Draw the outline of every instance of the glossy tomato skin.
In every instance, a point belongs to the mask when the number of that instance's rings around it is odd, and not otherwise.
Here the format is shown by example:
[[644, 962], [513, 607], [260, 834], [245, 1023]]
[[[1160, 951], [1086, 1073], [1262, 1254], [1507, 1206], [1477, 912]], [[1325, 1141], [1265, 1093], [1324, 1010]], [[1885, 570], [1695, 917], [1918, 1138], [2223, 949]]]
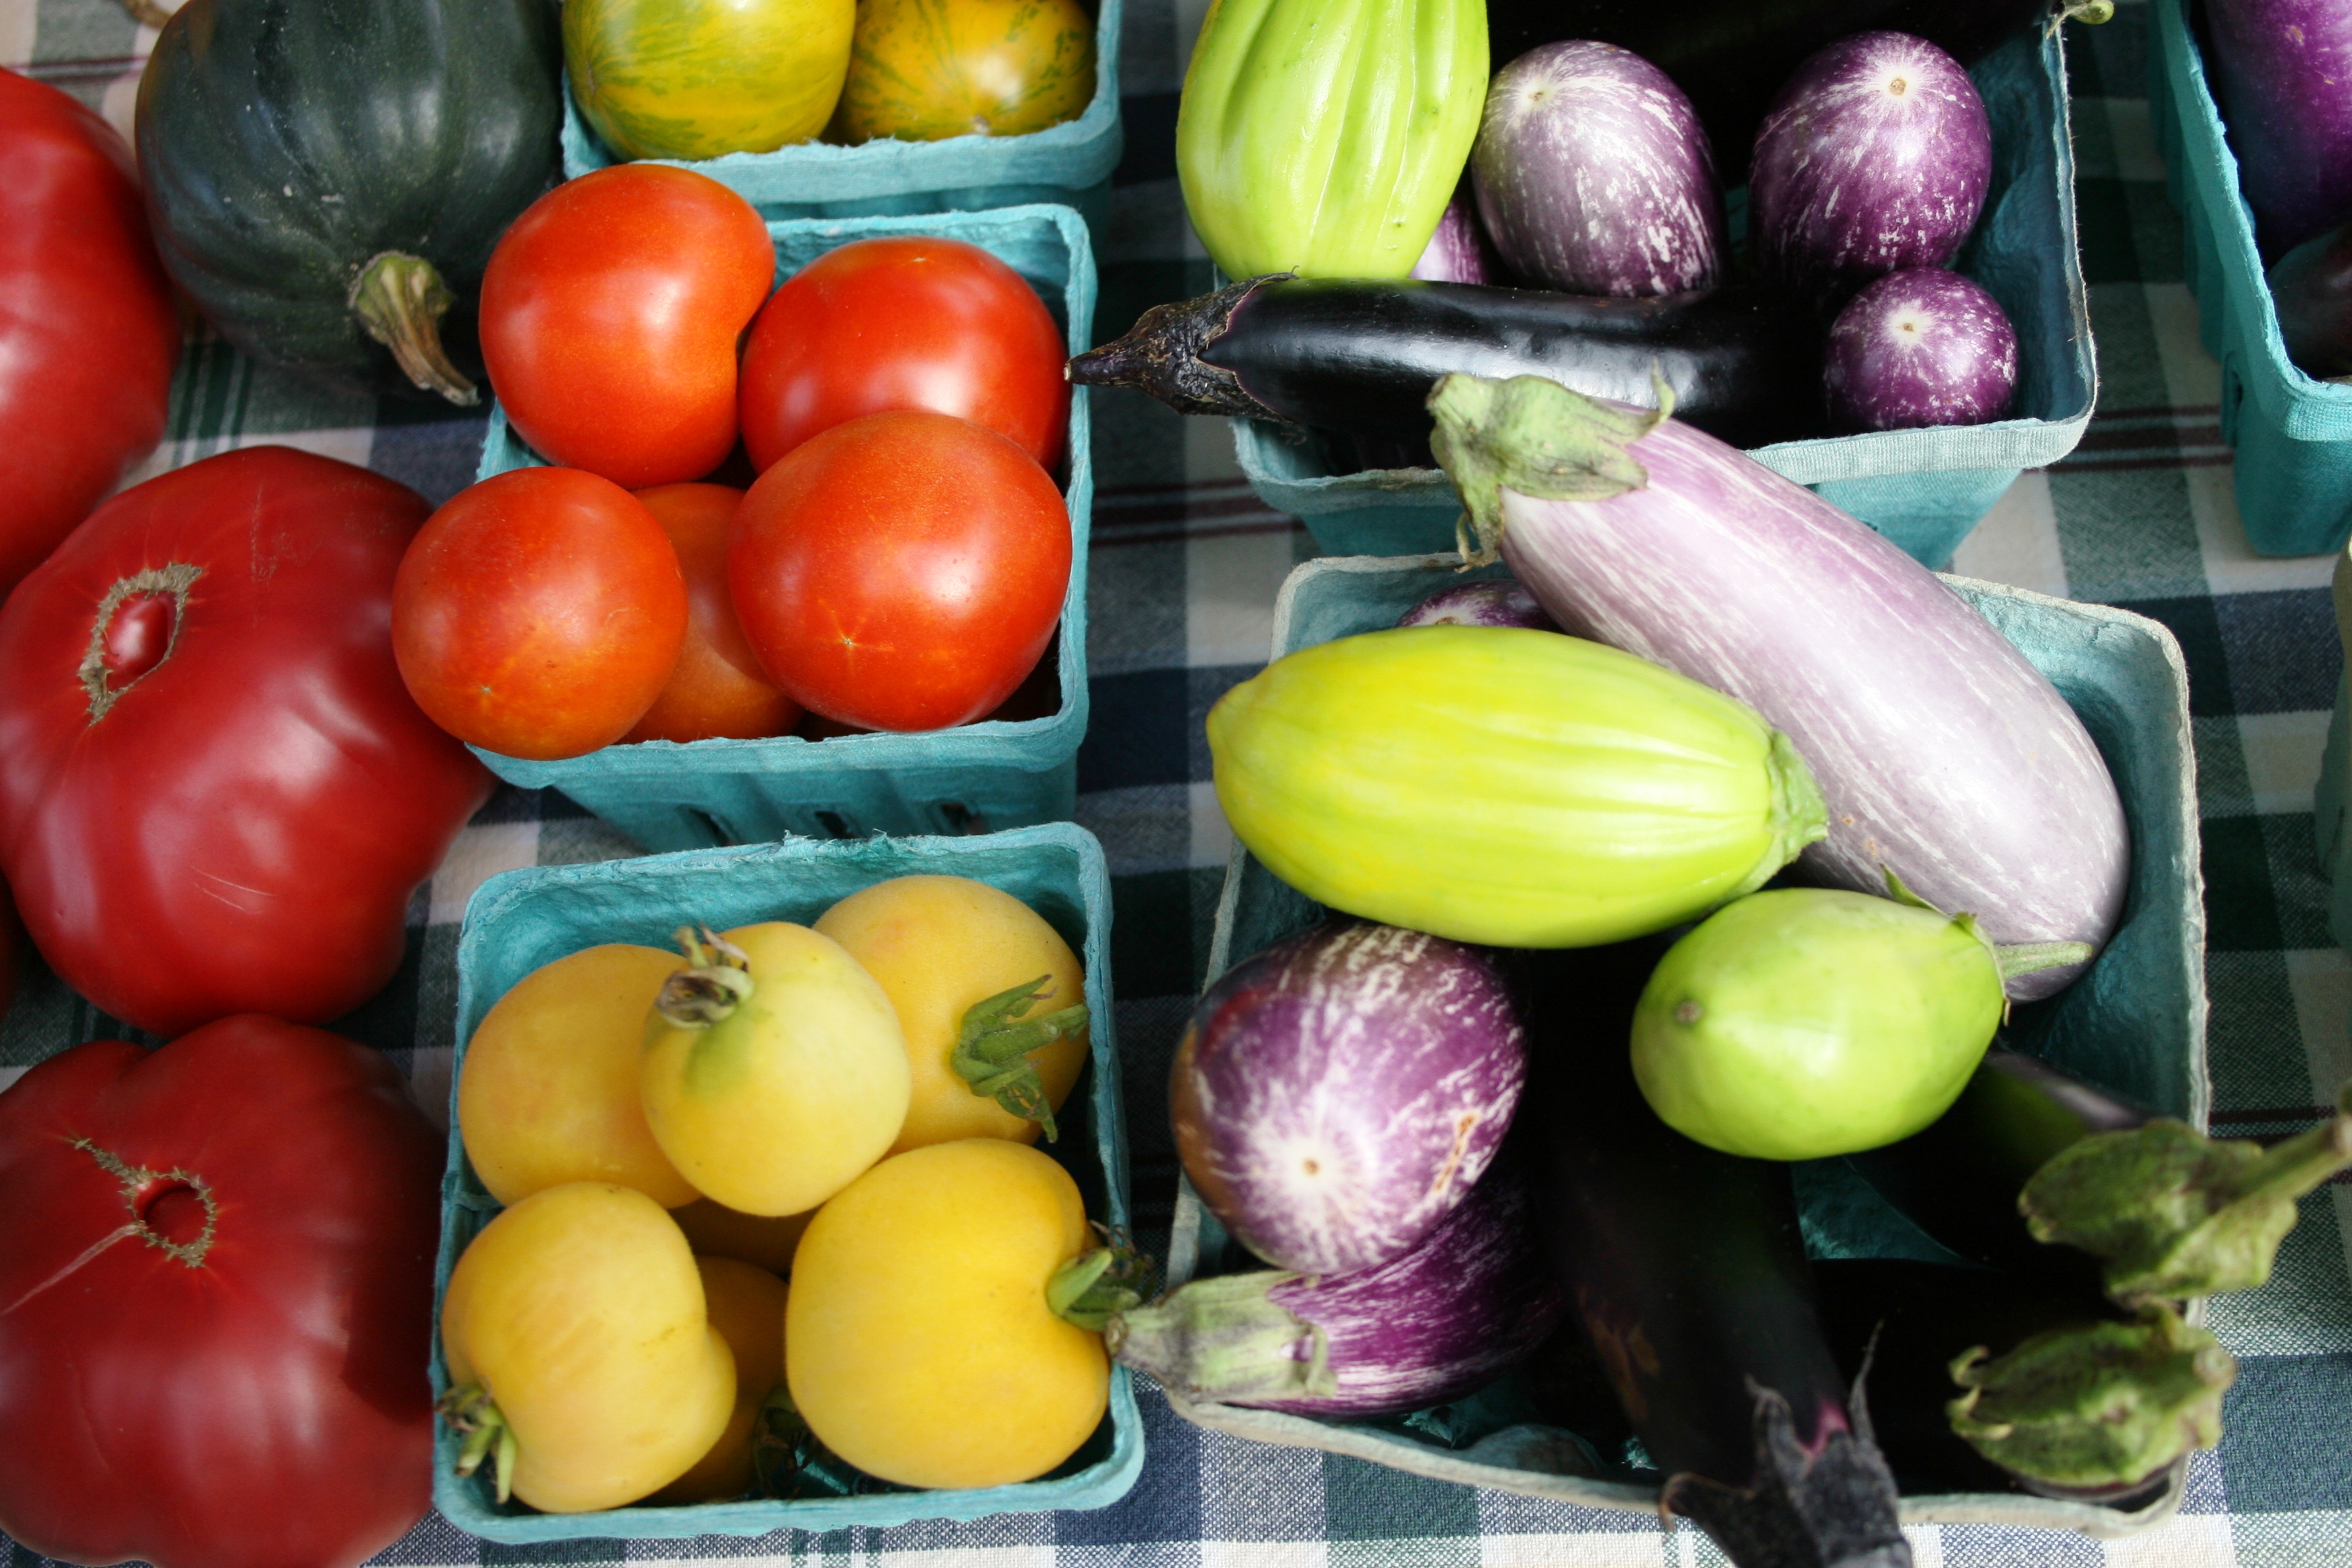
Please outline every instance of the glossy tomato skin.
[[181, 349], [181, 323], [152, 240], [128, 149], [111, 127], [67, 94], [14, 72], [0, 68], [0, 596], [24, 576], [159, 442], [164, 432], [171, 383]]
[[691, 171], [648, 163], [612, 165], [557, 186], [518, 216], [492, 254], [481, 288], [480, 336], [486, 367], [506, 416], [524, 440], [553, 463], [590, 470], [630, 489], [698, 479], [720, 464], [737, 439], [737, 340], [767, 295], [774, 271], [773, 248], [755, 208], [726, 186]]
[[[400, 682], [388, 636], [394, 573], [427, 506], [407, 488], [354, 466], [279, 447], [234, 450], [159, 476], [107, 501], [0, 606], [0, 859], [28, 933], [58, 975], [109, 1015], [165, 1036], [243, 1010], [316, 1023], [338, 1017], [382, 988], [403, 959], [407, 903], [491, 787], [487, 772], [421, 712]], [[94, 643], [110, 660], [102, 702], [79, 669]], [[100, 612], [129, 584], [161, 580], [163, 588], [123, 599], [102, 634]], [[185, 589], [174, 632], [173, 582]]]
[[392, 637], [401, 674], [423, 710], [453, 735], [488, 751], [539, 761], [580, 755], [619, 740], [654, 702], [677, 664], [688, 630], [688, 596], [678, 559], [660, 524], [640, 500], [610, 481], [579, 469], [540, 467], [509, 470], [462, 490], [431, 517], [403, 560], [394, 592]]
[[805, 708], [843, 723], [876, 730], [921, 731], [964, 723], [989, 714], [1019, 687], [1052, 637], [1068, 584], [1073, 554], [1067, 510], [1053, 482], [1023, 448], [995, 432], [950, 415], [901, 411], [865, 416], [819, 434], [760, 477], [739, 510], [728, 560], [733, 596], [747, 638], [774, 681]]
[[978, 246], [937, 237], [887, 237], [856, 241], [824, 254], [786, 280], [762, 308], [746, 345], [741, 379], [741, 427], [753, 465], [762, 472], [811, 436], [852, 418], [886, 410], [919, 408], [971, 419], [1012, 438], [1049, 471], [1058, 466], [1065, 447], [1070, 395], [1064, 370], [1067, 348], [1039, 295], [1013, 268]]
[[636, 493], [668, 535], [685, 575], [688, 597], [688, 626], [684, 647], [661, 693], [623, 739], [628, 742], [660, 740], [683, 742], [712, 738], [756, 738], [785, 734], [800, 720], [801, 708], [769, 680], [743, 635], [732, 604], [726, 572], [728, 540], [743, 491], [723, 485], [695, 483], [654, 488]]
[[[251, 1014], [217, 1021], [155, 1051], [116, 1040], [85, 1043], [35, 1067], [0, 1097], [0, 1528], [37, 1553], [89, 1564], [142, 1558], [163, 1568], [347, 1568], [401, 1537], [429, 1508], [433, 1426], [427, 1367], [442, 1145], [383, 1056], [339, 1037]], [[142, 1229], [181, 1245], [178, 1254], [148, 1242]]]

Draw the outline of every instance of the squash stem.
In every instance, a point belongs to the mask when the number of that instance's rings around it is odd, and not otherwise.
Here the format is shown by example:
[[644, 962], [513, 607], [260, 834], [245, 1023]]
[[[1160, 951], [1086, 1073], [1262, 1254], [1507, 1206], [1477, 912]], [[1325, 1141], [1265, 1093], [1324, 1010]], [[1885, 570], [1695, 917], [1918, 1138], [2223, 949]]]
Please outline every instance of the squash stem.
[[437, 393], [454, 405], [471, 407], [479, 403], [479, 390], [448, 361], [439, 338], [439, 321], [456, 299], [430, 261], [398, 251], [385, 251], [372, 258], [362, 269], [349, 295], [349, 303], [371, 337], [390, 348], [404, 373], [421, 389]]

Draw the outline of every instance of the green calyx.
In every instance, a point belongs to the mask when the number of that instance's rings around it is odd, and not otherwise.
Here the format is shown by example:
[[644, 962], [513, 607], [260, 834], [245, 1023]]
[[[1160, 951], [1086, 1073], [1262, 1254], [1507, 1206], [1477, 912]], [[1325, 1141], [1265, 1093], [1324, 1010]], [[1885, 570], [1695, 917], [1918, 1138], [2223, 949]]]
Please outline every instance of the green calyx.
[[419, 389], [436, 393], [454, 405], [470, 407], [479, 403], [479, 390], [449, 362], [439, 337], [439, 320], [455, 302], [455, 297], [430, 261], [394, 250], [373, 256], [354, 279], [347, 302], [371, 338], [389, 347], [401, 369]]
[[1826, 837], [1828, 819], [1826, 805], [1810, 768], [1791, 741], [1780, 731], [1770, 732], [1767, 763], [1772, 794], [1770, 825], [1772, 841], [1769, 850], [1728, 897], [1736, 899], [1756, 891], [1801, 852], [1804, 847]]
[[688, 965], [669, 976], [656, 998], [655, 1010], [667, 1021], [683, 1028], [706, 1028], [723, 1020], [753, 994], [748, 954], [705, 925], [696, 928], [680, 926], [674, 934]]
[[[2047, 969], [2087, 962], [2098, 951], [2091, 944], [2076, 942], [2051, 942], [2002, 946], [1991, 942], [1972, 913], [1963, 912], [1949, 917], [1954, 925], [1979, 942], [1991, 958], [2003, 986], [2013, 978]], [[1910, 890], [1891, 866], [1881, 864], [1889, 897], [1897, 903], [1940, 915], [1945, 912]], [[2006, 1022], [2008, 1003], [2004, 1000], [2003, 1018]]]
[[1302, 1278], [1290, 1272], [1263, 1271], [1195, 1279], [1159, 1301], [1120, 1313], [1106, 1331], [1106, 1346], [1117, 1360], [1148, 1373], [1171, 1390], [1201, 1401], [1245, 1405], [1303, 1397], [1327, 1396], [1338, 1392], [1325, 1332], [1273, 1300], [1271, 1291]]
[[1150, 1287], [1156, 1266], [1153, 1259], [1135, 1247], [1124, 1231], [1095, 1225], [1101, 1245], [1063, 1264], [1047, 1281], [1045, 1297], [1050, 1311], [1081, 1328], [1097, 1332], [1108, 1332], [1112, 1323], [1121, 1315], [1141, 1305]]
[[1023, 1016], [1050, 994], [1047, 974], [975, 1003], [965, 1012], [950, 1063], [977, 1096], [992, 1099], [1010, 1113], [1039, 1123], [1048, 1142], [1058, 1140], [1054, 1113], [1036, 1068], [1028, 1059], [1034, 1052], [1057, 1040], [1074, 1037], [1087, 1027], [1089, 1011], [1082, 1002], [1045, 1014]]
[[2115, 0], [2067, 0], [2054, 10], [2048, 26], [2048, 33], [2054, 36], [2065, 23], [2071, 21], [2094, 26], [2105, 24], [2112, 19], [2116, 14]]
[[2212, 1447], [2219, 1439], [2221, 1396], [2236, 1379], [2236, 1363], [2209, 1331], [2188, 1325], [2171, 1309], [2157, 1304], [2135, 1321], [2079, 1325], [2035, 1335], [1997, 1359], [1980, 1345], [1954, 1360], [1950, 1374], [1965, 1392], [1947, 1405], [1953, 1430], [1994, 1464], [2052, 1487], [2090, 1489], [2124, 1487], [2144, 1481], [2192, 1449]]
[[485, 1458], [494, 1457], [494, 1485], [496, 1500], [502, 1505], [510, 1500], [512, 1474], [520, 1453], [516, 1436], [485, 1388], [479, 1384], [467, 1384], [452, 1389], [436, 1402], [435, 1408], [463, 1438], [455, 1469], [461, 1478], [474, 1474]]
[[1457, 525], [1457, 543], [1466, 566], [1494, 563], [1503, 531], [1500, 491], [1503, 487], [1538, 500], [1599, 501], [1646, 486], [1648, 473], [1629, 447], [1672, 415], [1674, 394], [1654, 368], [1653, 387], [1660, 405], [1655, 412], [1632, 410], [1580, 395], [1544, 378], [1528, 375], [1500, 381], [1455, 373], [1438, 380], [1426, 403], [1436, 423], [1431, 449], [1461, 494], [1466, 515]]
[[2093, 1134], [2060, 1152], [2037, 1171], [2021, 1193], [2020, 1208], [2037, 1240], [2071, 1245], [2103, 1259], [2107, 1294], [2125, 1306], [2257, 1288], [2266, 1282], [2277, 1247], [2296, 1220], [2296, 1201], [2352, 1163], [2352, 1082], [2338, 1092], [2338, 1113], [2323, 1125], [2265, 1150], [2252, 1141], [2214, 1141], [2176, 1120], [2158, 1119], [2132, 1131]]

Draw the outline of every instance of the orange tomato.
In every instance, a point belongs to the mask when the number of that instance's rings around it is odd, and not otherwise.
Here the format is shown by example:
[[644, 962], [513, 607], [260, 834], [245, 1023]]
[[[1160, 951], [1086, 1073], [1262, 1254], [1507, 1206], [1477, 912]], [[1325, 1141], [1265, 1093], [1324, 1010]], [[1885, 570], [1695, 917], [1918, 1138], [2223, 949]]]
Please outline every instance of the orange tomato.
[[688, 742], [718, 737], [752, 738], [786, 734], [801, 716], [802, 708], [768, 680], [743, 634], [730, 595], [726, 568], [729, 532], [743, 491], [718, 484], [685, 483], [645, 489], [637, 494], [670, 538], [685, 576], [688, 596], [688, 626], [684, 647], [666, 687], [624, 740]]

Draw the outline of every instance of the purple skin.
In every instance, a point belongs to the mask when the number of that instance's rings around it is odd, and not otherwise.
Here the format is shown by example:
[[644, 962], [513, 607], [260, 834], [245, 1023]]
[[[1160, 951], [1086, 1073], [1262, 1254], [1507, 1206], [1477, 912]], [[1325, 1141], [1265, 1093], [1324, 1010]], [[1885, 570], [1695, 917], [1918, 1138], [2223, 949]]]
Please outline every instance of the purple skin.
[[[1538, 500], [1504, 489], [1502, 556], [1566, 630], [1632, 652], [1743, 700], [1796, 743], [1830, 808], [1829, 836], [1805, 848], [1798, 864], [1809, 879], [1880, 894], [1890, 865], [1916, 894], [1945, 911], [1973, 913], [1992, 942], [2106, 942], [2124, 910], [2130, 847], [2120, 796], [2087, 731], [2051, 682], [1979, 615], [1895, 544], [1834, 506], [1706, 434], [1669, 419], [1626, 448], [1648, 473], [1645, 486], [1598, 502]], [[2073, 964], [2016, 977], [2007, 989], [2019, 1001], [2054, 994], [2082, 971]]]
[[1830, 332], [1823, 376], [1832, 421], [1843, 429], [1861, 431], [1982, 423], [1997, 418], [2010, 407], [2017, 377], [2018, 344], [2014, 329], [1990, 292], [1965, 275], [1938, 268], [1910, 268], [1891, 273], [1864, 287], [1838, 315]]
[[1481, 950], [1423, 933], [1360, 921], [1331, 923], [1285, 940], [1234, 967], [1204, 994], [1179, 1046], [1171, 1082], [1171, 1121], [1182, 1165], [1205, 1203], [1236, 1238], [1276, 1267], [1319, 1275], [1377, 1265], [1409, 1250], [1459, 1204], [1495, 1156], [1520, 1094], [1527, 1068], [1522, 1029], [1492, 960]]
[[1408, 276], [1425, 281], [1453, 282], [1507, 287], [1510, 281], [1498, 256], [1479, 223], [1467, 172], [1444, 212], [1425, 250]]
[[2268, 269], [2267, 281], [2274, 302], [2285, 350], [2293, 363], [2309, 376], [2324, 379], [2352, 376], [2352, 223], [2347, 223], [2296, 246]]
[[2210, 39], [2212, 82], [2236, 156], [2242, 190], [2258, 218], [2265, 258], [2274, 258], [2352, 216], [2352, 7], [2340, 0], [2206, 0], [2204, 11]]
[[1488, 580], [1457, 584], [1440, 590], [1406, 612], [1395, 624], [1400, 627], [1438, 625], [1510, 627], [1558, 631], [1558, 626], [1527, 587], [1514, 581]]
[[[1540, 1247], [1529, 1187], [1514, 1168], [1497, 1168], [1415, 1248], [1382, 1265], [1321, 1279], [1271, 1272], [1192, 1281], [1160, 1302], [1114, 1318], [1106, 1340], [1112, 1353], [1186, 1398], [1310, 1415], [1349, 1417], [1406, 1412], [1448, 1402], [1475, 1391], [1534, 1352], [1564, 1314], [1567, 1298]], [[1306, 1389], [1319, 1332], [1328, 1382], [1320, 1393]]]
[[1490, 87], [1470, 166], [1480, 218], [1507, 267], [1532, 285], [1583, 295], [1652, 296], [1712, 288], [1721, 278], [1727, 247], [1726, 222], [1706, 139], [1688, 99], [1664, 72], [1627, 49], [1594, 41], [1566, 41], [1533, 48], [1498, 71]]
[[1976, 221], [1987, 195], [1991, 164], [1991, 131], [1983, 102], [1965, 70], [1938, 47], [1906, 34], [1870, 31], [1841, 39], [1815, 54], [1789, 79], [1757, 133], [1750, 188], [1750, 212], [1759, 268], [1766, 277], [1833, 307], [1872, 279], [1898, 268], [1943, 267], [1958, 253]]

